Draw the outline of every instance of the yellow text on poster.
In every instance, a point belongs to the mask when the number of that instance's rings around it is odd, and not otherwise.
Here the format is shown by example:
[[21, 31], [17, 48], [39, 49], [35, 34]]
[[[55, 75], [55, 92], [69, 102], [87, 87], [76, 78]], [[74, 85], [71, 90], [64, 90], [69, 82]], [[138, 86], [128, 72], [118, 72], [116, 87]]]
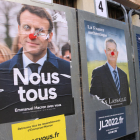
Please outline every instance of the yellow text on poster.
[[66, 130], [65, 117], [64, 115], [60, 115], [58, 116], [50, 117], [37, 120], [30, 121], [16, 124], [12, 124], [12, 128], [13, 140], [51, 140], [67, 140], [66, 135]]

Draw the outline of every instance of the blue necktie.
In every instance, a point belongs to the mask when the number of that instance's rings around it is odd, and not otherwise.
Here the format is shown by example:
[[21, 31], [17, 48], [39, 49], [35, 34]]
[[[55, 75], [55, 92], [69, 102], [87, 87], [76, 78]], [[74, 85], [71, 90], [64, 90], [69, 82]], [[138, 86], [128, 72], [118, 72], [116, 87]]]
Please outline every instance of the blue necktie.
[[119, 80], [117, 74], [118, 73], [114, 70], [113, 72], [115, 77], [115, 80], [114, 81], [118, 92], [120, 95], [120, 85]]
[[32, 63], [28, 65], [30, 68], [33, 74], [34, 73], [38, 73], [38, 67], [41, 65], [34, 63]]

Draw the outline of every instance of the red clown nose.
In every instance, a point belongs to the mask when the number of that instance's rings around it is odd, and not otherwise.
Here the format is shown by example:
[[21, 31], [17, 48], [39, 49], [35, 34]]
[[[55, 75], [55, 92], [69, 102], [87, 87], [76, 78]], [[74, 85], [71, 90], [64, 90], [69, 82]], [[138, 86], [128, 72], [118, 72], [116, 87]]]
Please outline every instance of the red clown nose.
[[34, 34], [29, 34], [29, 38], [32, 40], [36, 39], [37, 36], [34, 36]]
[[112, 57], [114, 54], [114, 52], [111, 52]]

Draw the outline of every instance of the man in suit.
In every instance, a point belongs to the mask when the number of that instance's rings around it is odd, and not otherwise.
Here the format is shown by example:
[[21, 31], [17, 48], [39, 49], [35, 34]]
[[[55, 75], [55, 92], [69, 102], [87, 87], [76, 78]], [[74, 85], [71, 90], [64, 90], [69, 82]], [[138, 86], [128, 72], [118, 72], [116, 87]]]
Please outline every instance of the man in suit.
[[[47, 11], [43, 8], [26, 5], [24, 5], [21, 9], [17, 17], [18, 25], [18, 32], [21, 42], [22, 47], [16, 55], [11, 59], [1, 64], [0, 65], [0, 110], [1, 112], [0, 123], [23, 120], [26, 119], [47, 117], [62, 114], [66, 115], [74, 113], [73, 100], [72, 95], [71, 84], [70, 63], [66, 61], [55, 56], [47, 47], [48, 43], [52, 40], [53, 32], [52, 34], [53, 25], [51, 17]], [[6, 115], [7, 112], [10, 115]]]
[[126, 73], [119, 68], [117, 66], [117, 58], [119, 53], [117, 50], [117, 45], [115, 41], [113, 39], [109, 38], [110, 39], [106, 39], [105, 44], [105, 51], [104, 49], [107, 59], [107, 60], [106, 64], [93, 70], [92, 75], [91, 85], [90, 92], [93, 95], [97, 95], [98, 98], [102, 100], [113, 108], [114, 107], [118, 107], [128, 105], [130, 104], [130, 98], [128, 82]]

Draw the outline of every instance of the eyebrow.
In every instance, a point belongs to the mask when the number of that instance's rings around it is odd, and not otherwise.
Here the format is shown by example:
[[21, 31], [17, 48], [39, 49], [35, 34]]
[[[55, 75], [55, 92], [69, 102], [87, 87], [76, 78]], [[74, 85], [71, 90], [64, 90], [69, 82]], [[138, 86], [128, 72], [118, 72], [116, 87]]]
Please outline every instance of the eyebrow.
[[[112, 50], [109, 48], [105, 49], [108, 50]], [[115, 50], [117, 51], [117, 47], [116, 49], [112, 49]]]

